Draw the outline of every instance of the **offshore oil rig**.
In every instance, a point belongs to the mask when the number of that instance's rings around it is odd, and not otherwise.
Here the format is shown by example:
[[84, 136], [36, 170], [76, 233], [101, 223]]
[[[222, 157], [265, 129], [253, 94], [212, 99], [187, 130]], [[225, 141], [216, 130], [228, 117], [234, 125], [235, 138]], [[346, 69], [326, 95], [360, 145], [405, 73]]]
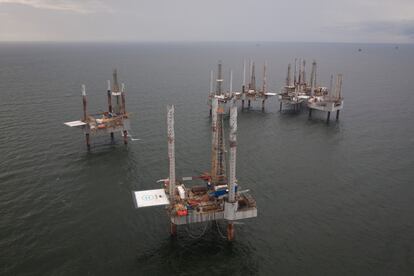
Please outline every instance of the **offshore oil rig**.
[[336, 117], [337, 121], [339, 118], [339, 111], [343, 108], [342, 85], [342, 75], [338, 73], [335, 87], [335, 91], [333, 87], [333, 75], [331, 75], [330, 88], [317, 85], [317, 64], [314, 60], [312, 64], [312, 69], [309, 82], [306, 79], [306, 61], [299, 59], [299, 64], [295, 58], [294, 76], [292, 81], [291, 74], [291, 63], [288, 66], [286, 81], [285, 85], [279, 94], [280, 112], [282, 112], [284, 104], [285, 105], [291, 106], [295, 112], [300, 111], [303, 103], [305, 103], [309, 110], [309, 120], [312, 116], [312, 110], [317, 110], [327, 112], [327, 122], [329, 122], [331, 112], [337, 112]]
[[302, 103], [307, 101], [310, 97], [312, 89], [312, 84], [316, 83], [316, 64], [315, 60], [312, 64], [312, 70], [309, 84], [306, 79], [306, 61], [299, 59], [295, 59], [294, 70], [294, 75], [292, 80], [291, 73], [291, 64], [288, 65], [288, 67], [285, 86], [284, 86], [279, 94], [280, 110], [281, 111], [283, 110], [283, 106], [286, 105], [293, 108], [294, 111], [300, 111]]
[[319, 87], [315, 90], [313, 85], [312, 87], [311, 96], [308, 100], [307, 105], [309, 109], [309, 120], [312, 116], [312, 110], [318, 110], [323, 112], [327, 112], [327, 117], [326, 122], [329, 123], [330, 117], [331, 112], [336, 112], [336, 120], [339, 120], [339, 114], [341, 109], [343, 109], [342, 84], [343, 79], [342, 74], [338, 74], [336, 80], [335, 90], [333, 90], [333, 75], [331, 75], [330, 88], [328, 89], [325, 87]]
[[[277, 93], [268, 92], [267, 81], [267, 66], [265, 61], [263, 68], [263, 80], [261, 88], [257, 88], [256, 83], [255, 66], [254, 62], [250, 61], [249, 68], [249, 82], [246, 86], [246, 62], [243, 63], [243, 80], [242, 84], [241, 91], [233, 91], [233, 73], [234, 72], [230, 71], [230, 76], [229, 91], [223, 91], [221, 87], [219, 91], [213, 91], [213, 77], [214, 73], [212, 70], [210, 73], [210, 90], [209, 97], [210, 117], [212, 113], [212, 102], [214, 98], [217, 98], [223, 107], [223, 109], [226, 109], [226, 104], [231, 102], [233, 99], [237, 101], [241, 101], [242, 111], [245, 107], [245, 102], [247, 99], [247, 108], [250, 109], [252, 101], [261, 101], [261, 108], [264, 113], [265, 109], [265, 102], [269, 97], [276, 96]], [[222, 65], [219, 61], [218, 68], [218, 76], [215, 82], [223, 82], [222, 73]]]
[[[212, 98], [212, 128], [211, 171], [196, 177], [184, 177], [181, 182], [176, 180], [175, 169], [175, 145], [174, 122], [174, 106], [168, 106], [167, 111], [169, 171], [169, 177], [158, 181], [165, 183], [161, 189], [132, 192], [136, 208], [161, 205], [166, 205], [166, 210], [170, 220], [170, 232], [172, 236], [177, 236], [177, 226], [182, 225], [222, 220], [227, 221], [227, 239], [230, 241], [234, 239], [234, 221], [242, 219], [257, 217], [256, 202], [247, 190], [241, 191], [237, 183], [236, 174], [236, 155], [237, 141], [236, 137], [237, 127], [237, 107], [233, 99], [230, 109], [229, 158], [229, 169], [226, 174], [225, 145], [223, 122], [224, 113], [220, 96], [222, 81], [217, 81], [216, 97]], [[199, 179], [204, 180], [204, 185], [192, 185], [184, 184], [184, 181], [189, 181]], [[218, 73], [218, 80], [221, 80], [221, 69]]]
[[129, 115], [126, 111], [125, 96], [125, 85], [122, 83], [120, 88], [118, 81], [117, 70], [115, 69], [113, 73], [113, 84], [111, 90], [111, 84], [109, 80], [107, 82], [107, 91], [108, 111], [99, 113], [91, 114], [88, 113], [87, 107], [86, 86], [82, 84], [83, 112], [83, 117], [81, 120], [66, 122], [64, 124], [70, 127], [78, 127], [82, 129], [85, 135], [86, 145], [89, 151], [91, 147], [90, 140], [90, 136], [109, 135], [112, 143], [114, 143], [114, 133], [122, 133], [124, 144], [128, 144], [128, 132], [130, 129], [130, 124]]
[[270, 97], [278, 95], [268, 91], [267, 80], [267, 65], [264, 61], [263, 70], [263, 78], [262, 85], [261, 89], [256, 86], [255, 63], [250, 60], [249, 69], [249, 78], [250, 80], [246, 88], [246, 64], [244, 61], [243, 68], [243, 79], [242, 88], [241, 92], [235, 92], [234, 94], [237, 100], [241, 100], [242, 104], [242, 110], [244, 110], [245, 101], [247, 100], [247, 108], [250, 109], [251, 107], [251, 101], [261, 101], [261, 108], [264, 113], [265, 109], [265, 101]]

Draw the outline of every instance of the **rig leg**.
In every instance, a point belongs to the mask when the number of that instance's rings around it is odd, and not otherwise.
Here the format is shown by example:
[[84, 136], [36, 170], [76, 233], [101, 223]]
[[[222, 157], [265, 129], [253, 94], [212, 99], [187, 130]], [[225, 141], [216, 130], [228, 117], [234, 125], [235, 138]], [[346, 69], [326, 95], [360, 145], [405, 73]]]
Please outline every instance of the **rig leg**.
[[111, 143], [114, 143], [114, 133], [112, 132], [110, 133]]
[[265, 110], [265, 100], [262, 100], [262, 112], [266, 111]]
[[234, 239], [234, 226], [233, 222], [229, 222], [227, 226], [227, 237], [228, 241], [233, 241]]
[[312, 110], [313, 109], [309, 108], [309, 112], [308, 119], [311, 119], [312, 117]]
[[212, 115], [212, 108], [210, 106], [209, 113], [210, 118]]
[[251, 100], [248, 100], [248, 109], [250, 109], [251, 105]]
[[86, 144], [88, 152], [90, 149], [90, 135], [91, 134], [87, 133], [85, 135]]
[[176, 237], [177, 235], [177, 225], [171, 222], [170, 225], [170, 234], [172, 237]]
[[246, 100], [242, 100], [242, 111], [244, 109], [245, 101]]
[[339, 120], [339, 116], [340, 110], [337, 110], [336, 119], [337, 120]]
[[279, 111], [282, 112], [282, 102], [280, 102], [280, 106]]
[[330, 118], [330, 113], [328, 110], [328, 113], [326, 123], [329, 124]]
[[128, 135], [127, 130], [125, 130], [123, 132], [123, 136], [125, 146], [127, 143], [128, 145]]

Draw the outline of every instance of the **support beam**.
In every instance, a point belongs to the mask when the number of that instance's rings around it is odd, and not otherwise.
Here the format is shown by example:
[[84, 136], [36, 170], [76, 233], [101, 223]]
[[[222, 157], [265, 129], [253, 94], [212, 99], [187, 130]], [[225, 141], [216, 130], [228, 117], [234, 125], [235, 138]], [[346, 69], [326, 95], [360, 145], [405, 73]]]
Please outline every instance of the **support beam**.
[[256, 63], [252, 62], [252, 65], [251, 80], [249, 89], [254, 90], [256, 90], [256, 85], [255, 70], [255, 64]]
[[223, 81], [222, 76], [222, 66], [221, 61], [219, 61], [218, 66], [218, 70], [216, 82], [217, 86], [216, 91], [216, 95], [221, 95], [222, 93], [222, 85]]
[[125, 97], [125, 85], [123, 82], [121, 85], [121, 99], [122, 105], [121, 112], [124, 116], [126, 114], [126, 110]]
[[288, 64], [288, 69], [287, 71], [286, 84], [284, 85], [289, 86], [291, 85], [291, 64]]
[[339, 119], [340, 110], [337, 110], [336, 119], [336, 120], [340, 120]]
[[87, 111], [87, 105], [86, 90], [86, 86], [84, 85], [80, 86], [82, 87], [82, 91], [83, 105], [83, 121], [86, 122], [88, 118]]
[[227, 237], [228, 241], [233, 241], [234, 239], [234, 226], [233, 222], [228, 222], [227, 229]]
[[212, 69], [210, 72], [210, 94], [211, 96], [214, 92], [213, 91], [213, 75], [214, 73]]
[[265, 110], [265, 99], [263, 99], [262, 102], [262, 112], [266, 111]]
[[330, 118], [330, 112], [328, 111], [326, 123], [329, 124]]
[[[243, 80], [242, 84], [244, 88], [245, 87], [246, 83], [246, 60], [244, 60], [243, 63]], [[244, 89], [242, 90], [244, 93]]]
[[316, 85], [316, 74], [317, 66], [316, 61], [313, 61], [312, 66], [311, 76], [310, 81], [310, 85], [311, 89], [310, 94], [311, 97], [314, 96], [314, 92]]
[[211, 178], [214, 180], [218, 179], [217, 178], [217, 158], [218, 152], [217, 146], [218, 142], [217, 123], [217, 119], [218, 99], [213, 97], [212, 102], [212, 124], [211, 128], [212, 132], [212, 144], [211, 148], [212, 150], [211, 155], [212, 153], [211, 160]]
[[90, 149], [90, 135], [91, 134], [87, 133], [85, 135], [86, 144], [88, 152]]
[[170, 233], [171, 237], [176, 237], [177, 235], [177, 225], [171, 222], [170, 225]]
[[123, 138], [125, 146], [127, 143], [128, 145], [128, 135], [127, 130], [124, 130], [123, 133]]
[[233, 101], [230, 108], [230, 118], [229, 145], [230, 149], [229, 160], [229, 169], [228, 188], [229, 192], [228, 193], [228, 201], [232, 203], [236, 202], [235, 201], [236, 187], [236, 161], [237, 139], [237, 107], [235, 101]]
[[[209, 96], [212, 97], [213, 97], [215, 93], [214, 94], [213, 87], [213, 75], [214, 73], [212, 69], [210, 72], [210, 89]], [[211, 104], [212, 100], [210, 99], [209, 115], [211, 118], [212, 114], [212, 109]]]
[[175, 145], [174, 122], [174, 105], [168, 105], [167, 110], [167, 122], [168, 142], [168, 146], [169, 168], [169, 191], [170, 203], [172, 207], [175, 203], [175, 186], [176, 182], [175, 169]]
[[110, 133], [111, 143], [114, 143], [114, 133], [112, 132]]
[[280, 106], [279, 111], [282, 112], [282, 104], [284, 103], [280, 102]]
[[294, 74], [294, 86], [296, 86], [297, 82], [297, 58], [295, 58]]
[[263, 70], [263, 75], [262, 90], [262, 91], [264, 95], [267, 91], [267, 65], [265, 60]]
[[251, 100], [248, 100], [248, 109], [250, 109], [251, 105]]
[[309, 108], [309, 112], [308, 119], [311, 119], [312, 117], [312, 108]]
[[107, 83], [108, 84], [107, 91], [108, 108], [108, 112], [111, 113], [112, 113], [112, 100], [111, 93], [110, 80], [108, 80]]
[[[245, 103], [245, 89], [246, 87], [243, 81], [241, 96], [242, 100], [242, 111], [243, 111]], [[243, 76], [245, 77], [245, 68], [244, 66], [244, 71], [243, 75], [244, 74]], [[246, 79], [242, 80], [245, 81], [245, 80]], [[244, 65], [245, 67], [245, 64]]]
[[117, 69], [114, 69], [113, 74], [113, 83], [112, 92], [115, 93], [116, 93], [115, 100], [116, 98], [116, 104], [114, 112], [117, 113], [122, 113], [122, 102], [120, 98], [120, 89], [118, 81], [117, 73]]

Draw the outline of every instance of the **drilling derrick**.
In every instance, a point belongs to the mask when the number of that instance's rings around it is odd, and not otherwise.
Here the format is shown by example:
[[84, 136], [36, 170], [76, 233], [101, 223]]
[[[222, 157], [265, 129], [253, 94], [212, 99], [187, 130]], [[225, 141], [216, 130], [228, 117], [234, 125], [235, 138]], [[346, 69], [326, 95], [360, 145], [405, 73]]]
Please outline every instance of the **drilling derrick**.
[[302, 81], [303, 91], [307, 90], [306, 89], [306, 60], [303, 60], [302, 78]]

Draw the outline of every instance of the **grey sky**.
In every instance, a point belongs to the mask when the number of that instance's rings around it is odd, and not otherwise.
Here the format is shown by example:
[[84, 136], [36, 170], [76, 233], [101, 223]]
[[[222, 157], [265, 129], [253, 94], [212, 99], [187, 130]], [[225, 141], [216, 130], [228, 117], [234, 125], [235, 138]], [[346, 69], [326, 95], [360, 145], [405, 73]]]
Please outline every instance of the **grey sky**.
[[122, 0], [117, 1], [103, 0], [0, 0], [0, 41], [159, 41], [299, 41], [322, 42], [369, 42], [414, 43], [414, 0], [295, 0], [288, 1], [268, 0]]

